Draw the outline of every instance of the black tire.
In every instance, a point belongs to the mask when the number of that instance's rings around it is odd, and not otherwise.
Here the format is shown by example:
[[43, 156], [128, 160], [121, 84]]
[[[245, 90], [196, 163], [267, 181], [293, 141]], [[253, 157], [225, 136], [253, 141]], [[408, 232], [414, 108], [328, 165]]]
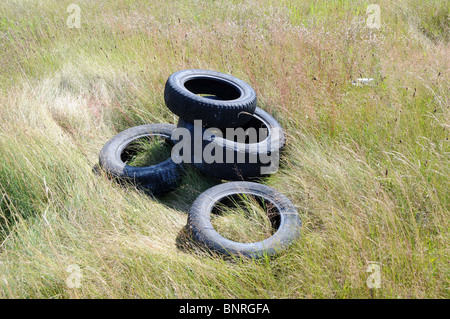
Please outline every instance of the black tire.
[[[252, 127], [256, 129], [263, 128], [267, 128], [267, 136], [256, 143], [247, 144], [243, 141], [234, 141], [216, 135], [208, 129], [201, 128], [203, 139], [201, 144], [196, 141], [190, 141], [191, 145], [191, 157], [189, 161], [195, 168], [204, 174], [213, 177], [224, 180], [251, 180], [257, 178], [266, 176], [275, 172], [278, 168], [278, 163], [274, 161], [279, 159], [280, 153], [286, 142], [285, 133], [280, 124], [270, 114], [257, 107], [251, 119], [242, 129], [245, 131]], [[217, 149], [222, 149], [223, 156], [211, 163], [208, 163], [203, 156], [198, 157], [208, 145], [212, 148]], [[186, 128], [193, 137], [196, 130], [199, 131], [199, 127], [194, 126], [193, 124], [180, 119], [178, 123], [178, 128]], [[185, 143], [184, 139], [174, 138], [174, 143]], [[175, 146], [179, 151], [183, 144]], [[234, 159], [234, 162], [227, 161], [227, 159]], [[273, 168], [268, 167], [273, 164]], [[225, 136], [221, 130], [221, 134]]]
[[[295, 206], [287, 197], [276, 190], [268, 186], [251, 182], [229, 182], [212, 187], [201, 194], [194, 202], [189, 212], [188, 219], [188, 227], [195, 241], [211, 250], [225, 255], [234, 256], [242, 256], [252, 258], [258, 258], [276, 255], [298, 239], [300, 235], [301, 221]], [[225, 238], [218, 233], [214, 228], [211, 222], [211, 214], [214, 207], [217, 203], [233, 194], [246, 194], [260, 197], [267, 201], [271, 202], [278, 211], [278, 228], [272, 236], [262, 241], [253, 243], [240, 243]]]
[[[250, 120], [249, 115], [253, 113], [256, 107], [257, 100], [255, 92], [251, 86], [245, 82], [232, 76], [214, 71], [192, 69], [179, 71], [171, 75], [168, 79], [165, 86], [164, 95], [165, 103], [170, 110], [181, 118], [188, 122], [192, 122], [195, 120], [202, 120], [203, 127], [237, 127], [243, 125]], [[214, 97], [201, 96], [196, 94], [208, 94]]]
[[122, 159], [122, 153], [133, 141], [146, 136], [160, 136], [166, 139], [166, 141], [172, 145], [171, 135], [176, 126], [168, 124], [147, 124], [126, 129], [115, 136], [105, 144], [100, 153], [99, 159], [99, 163], [102, 168], [111, 175], [121, 181], [130, 182], [142, 189], [154, 195], [163, 194], [177, 187], [181, 181], [183, 170], [182, 163], [177, 164], [170, 158], [158, 164], [147, 167], [136, 167], [125, 164]]

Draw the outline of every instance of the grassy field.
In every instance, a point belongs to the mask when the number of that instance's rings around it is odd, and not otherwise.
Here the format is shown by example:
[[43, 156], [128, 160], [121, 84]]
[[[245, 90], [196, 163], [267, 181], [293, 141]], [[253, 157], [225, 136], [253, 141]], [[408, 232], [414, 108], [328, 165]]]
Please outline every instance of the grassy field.
[[[0, 5], [0, 298], [450, 298], [450, 276], [449, 251], [450, 217], [449, 1], [379, 0], [381, 28], [368, 28], [366, 9], [373, 1], [262, 0], [230, 1], [141, 1], [61, 0], [1, 0]], [[227, 260], [193, 248], [185, 229], [188, 209], [199, 193], [219, 182], [188, 168], [181, 188], [161, 198], [152, 198], [131, 187], [121, 187], [94, 169], [101, 147], [116, 133], [131, 126], [149, 123], [177, 123], [177, 118], [164, 106], [163, 91], [166, 79], [175, 71], [193, 68], [211, 69], [234, 75], [253, 86], [258, 96], [258, 106], [274, 115], [287, 131], [288, 140], [278, 173], [260, 181], [283, 192], [297, 205], [303, 224], [301, 240], [276, 258], [260, 260]], [[241, 236], [245, 222], [225, 216], [216, 228]], [[67, 8], [72, 2], [80, 6], [81, 28], [69, 28]], [[379, 265], [380, 288], [368, 287], [371, 265]], [[354, 86], [352, 79], [374, 77], [374, 86]]]

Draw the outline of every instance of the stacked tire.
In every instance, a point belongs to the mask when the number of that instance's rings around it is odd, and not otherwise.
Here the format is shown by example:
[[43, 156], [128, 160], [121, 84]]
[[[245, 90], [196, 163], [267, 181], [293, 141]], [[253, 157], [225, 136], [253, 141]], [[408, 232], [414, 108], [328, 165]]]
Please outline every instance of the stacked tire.
[[[301, 222], [295, 207], [287, 197], [272, 188], [250, 181], [275, 172], [278, 166], [279, 154], [285, 144], [285, 133], [279, 123], [268, 113], [257, 107], [257, 97], [252, 87], [243, 81], [230, 75], [208, 70], [182, 70], [171, 75], [165, 84], [164, 99], [167, 107], [180, 118], [177, 126], [166, 124], [147, 124], [128, 129], [120, 133], [107, 142], [100, 153], [100, 166], [114, 178], [132, 183], [155, 195], [166, 193], [177, 187], [181, 181], [185, 165], [189, 163], [205, 175], [232, 182], [217, 185], [205, 191], [195, 200], [188, 214], [188, 226], [194, 239], [208, 249], [227, 255], [236, 255], [257, 258], [276, 254], [288, 246], [299, 237]], [[223, 237], [215, 231], [211, 223], [210, 215], [216, 204], [228, 197], [237, 194], [248, 194], [271, 202], [278, 212], [277, 230], [271, 237], [256, 243], [237, 243]], [[141, 137], [156, 135], [164, 138], [173, 146], [171, 158], [161, 163], [148, 167], [134, 167], [126, 164], [121, 160], [121, 155], [129, 144]]]

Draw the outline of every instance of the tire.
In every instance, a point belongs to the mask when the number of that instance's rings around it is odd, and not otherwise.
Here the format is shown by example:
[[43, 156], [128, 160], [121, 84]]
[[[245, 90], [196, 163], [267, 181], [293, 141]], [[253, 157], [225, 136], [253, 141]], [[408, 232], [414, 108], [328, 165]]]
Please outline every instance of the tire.
[[[253, 114], [256, 107], [257, 100], [255, 92], [252, 87], [245, 82], [233, 76], [213, 71], [192, 69], [179, 71], [171, 75], [168, 79], [165, 86], [164, 95], [165, 103], [170, 110], [184, 120], [191, 123], [195, 120], [202, 120], [203, 127], [237, 127], [243, 125], [250, 120], [249, 114]], [[196, 94], [208, 94], [213, 96], [201, 96]]]
[[[180, 119], [178, 123], [178, 127], [187, 129], [192, 137], [199, 135], [200, 128], [203, 139], [201, 142], [191, 140], [190, 158], [184, 156], [184, 162], [188, 161], [198, 170], [204, 174], [210, 176], [220, 179], [233, 181], [240, 180], [251, 180], [257, 178], [266, 176], [275, 172], [278, 168], [278, 162], [280, 153], [286, 142], [285, 133], [280, 124], [270, 114], [257, 107], [251, 119], [241, 130], [248, 131], [249, 128], [259, 129], [264, 126], [267, 130], [267, 136], [256, 143], [251, 143], [247, 144], [243, 141], [235, 141], [227, 139], [215, 134], [213, 129], [206, 129], [197, 127], [193, 124]], [[206, 160], [203, 155], [206, 147], [215, 149], [216, 155], [219, 149], [223, 156], [218, 155], [214, 161]], [[176, 143], [187, 143], [184, 138], [180, 140], [179, 136], [174, 136], [177, 151], [183, 146]]]
[[146, 136], [160, 136], [165, 138], [172, 146], [171, 133], [177, 127], [169, 124], [148, 124], [130, 128], [119, 133], [106, 143], [100, 152], [99, 161], [100, 166], [109, 174], [120, 181], [130, 182], [142, 189], [154, 195], [163, 194], [177, 187], [181, 181], [183, 170], [182, 163], [177, 164], [170, 158], [158, 164], [147, 167], [136, 167], [125, 164], [121, 157], [124, 151], [133, 141]]
[[[294, 205], [287, 197], [276, 190], [268, 186], [251, 182], [229, 182], [212, 187], [201, 194], [194, 202], [189, 212], [188, 219], [188, 227], [195, 241], [210, 250], [229, 256], [242, 256], [252, 258], [260, 258], [266, 256], [273, 256], [285, 249], [299, 238], [300, 234], [301, 222], [297, 209]], [[278, 211], [278, 228], [272, 236], [262, 241], [253, 243], [240, 243], [225, 238], [218, 233], [214, 228], [211, 222], [211, 213], [216, 203], [234, 194], [246, 194], [260, 197], [272, 203]]]

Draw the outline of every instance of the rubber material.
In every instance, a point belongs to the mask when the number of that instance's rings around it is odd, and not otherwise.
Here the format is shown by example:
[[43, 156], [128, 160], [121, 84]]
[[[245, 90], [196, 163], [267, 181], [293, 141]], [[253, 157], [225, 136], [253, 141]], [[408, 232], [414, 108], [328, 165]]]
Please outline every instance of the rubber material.
[[123, 131], [115, 136], [105, 144], [100, 153], [99, 159], [99, 163], [101, 167], [114, 177], [124, 181], [131, 182], [154, 195], [163, 194], [177, 187], [181, 180], [183, 171], [182, 163], [177, 164], [170, 158], [161, 163], [147, 167], [136, 167], [125, 164], [121, 158], [122, 153], [133, 141], [146, 136], [160, 136], [165, 138], [172, 145], [171, 135], [176, 126], [169, 124], [145, 124], [147, 125], [136, 126]]
[[[286, 248], [298, 239], [300, 235], [301, 221], [296, 208], [292, 202], [284, 195], [271, 187], [261, 184], [250, 182], [229, 182], [212, 187], [201, 194], [194, 202], [189, 212], [188, 219], [188, 226], [192, 234], [194, 240], [211, 250], [223, 254], [231, 256], [242, 256], [252, 258], [260, 258], [266, 256], [272, 256], [277, 254]], [[279, 225], [277, 230], [272, 236], [262, 241], [254, 243], [240, 243], [225, 238], [218, 233], [211, 224], [211, 213], [215, 205], [220, 201], [233, 194], [247, 194], [260, 197], [274, 205], [279, 214]]]
[[[256, 108], [251, 120], [243, 129], [250, 127], [258, 128], [263, 127], [267, 129], [267, 137], [257, 143], [248, 144], [226, 139], [209, 132], [205, 128], [201, 128], [202, 144], [191, 140], [191, 156], [190, 163], [201, 172], [206, 175], [225, 180], [250, 180], [268, 175], [273, 173], [277, 170], [278, 166], [265, 172], [263, 170], [268, 168], [273, 160], [274, 167], [275, 165], [274, 159], [279, 159], [280, 153], [286, 142], [285, 133], [282, 127], [270, 114], [259, 108]], [[208, 146], [214, 148], [221, 148], [223, 156], [218, 160], [211, 163], [206, 162], [202, 151]], [[193, 124], [180, 119], [179, 118], [178, 127], [187, 128], [193, 137], [196, 130], [201, 131]], [[175, 143], [185, 143], [185, 140], [174, 139]], [[234, 159], [234, 161], [227, 161], [227, 159]], [[195, 148], [201, 148], [201, 150], [195, 150]]]
[[[214, 71], [206, 70], [191, 69], [176, 72], [169, 77], [166, 83], [164, 93], [165, 103], [170, 110], [184, 120], [191, 123], [195, 120], [202, 120], [203, 127], [238, 127], [244, 124], [250, 120], [249, 116], [254, 112], [257, 102], [256, 93], [250, 85], [243, 81], [230, 75]], [[209, 94], [214, 97], [202, 96], [196, 94]]]

